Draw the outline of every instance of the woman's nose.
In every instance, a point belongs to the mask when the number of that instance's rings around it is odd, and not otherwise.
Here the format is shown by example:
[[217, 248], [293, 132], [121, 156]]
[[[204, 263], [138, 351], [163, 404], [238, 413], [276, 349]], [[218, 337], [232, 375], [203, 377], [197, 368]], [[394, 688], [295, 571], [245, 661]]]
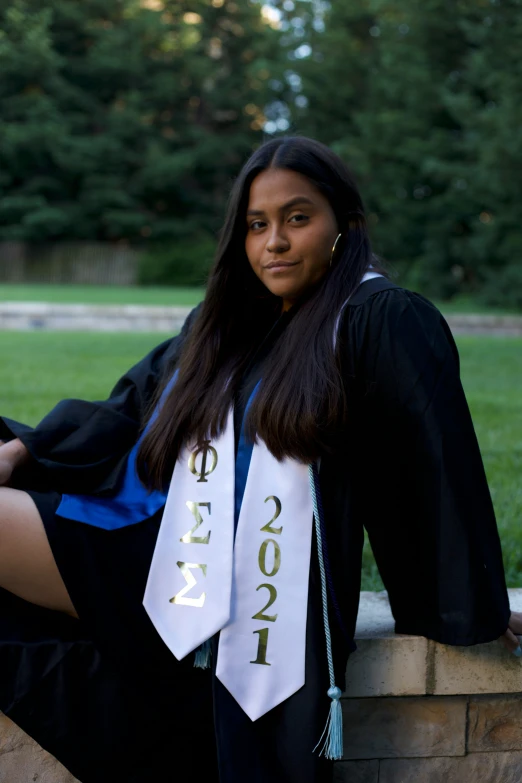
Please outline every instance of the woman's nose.
[[279, 226], [274, 226], [274, 227], [268, 239], [267, 246], [267, 250], [270, 252], [283, 252], [289, 249], [290, 243], [284, 233]]

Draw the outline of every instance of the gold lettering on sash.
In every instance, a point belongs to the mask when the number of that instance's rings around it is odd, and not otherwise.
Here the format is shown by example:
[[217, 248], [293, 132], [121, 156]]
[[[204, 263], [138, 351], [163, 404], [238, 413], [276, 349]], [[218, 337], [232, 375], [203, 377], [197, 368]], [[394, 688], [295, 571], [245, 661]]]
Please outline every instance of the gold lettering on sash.
[[254, 619], [264, 621], [275, 622], [277, 618], [278, 614], [272, 615], [267, 615], [263, 613], [270, 608], [277, 598], [277, 591], [274, 585], [266, 583], [263, 583], [256, 588], [256, 591], [259, 591], [262, 587], [268, 589], [269, 593], [269, 600], [267, 604], [257, 613], [251, 618]]
[[191, 572], [191, 569], [201, 569], [205, 577], [208, 569], [206, 564], [199, 564], [177, 561], [178, 566], [187, 583], [173, 598], [168, 601], [175, 604], [197, 607], [203, 607], [207, 593], [203, 592], [199, 598], [187, 598], [183, 596], [196, 585], [197, 581]]
[[[276, 540], [270, 538], [262, 541], [258, 556], [258, 562], [261, 572], [267, 577], [274, 577], [278, 572], [281, 565], [281, 549]], [[259, 611], [251, 619], [267, 622], [276, 622], [278, 614], [270, 615], [264, 614], [275, 602], [278, 596], [276, 587], [268, 583], [263, 583], [256, 588], [256, 592], [265, 587], [269, 593], [269, 602]], [[249, 663], [263, 665], [272, 665], [266, 660], [269, 631], [269, 627], [253, 631], [254, 634], [258, 634], [258, 647], [256, 659]], [[275, 496], [268, 496], [264, 502], [271, 500], [275, 502], [275, 513], [271, 520], [259, 530], [280, 536], [284, 527], [275, 528], [271, 526], [280, 515], [282, 510], [281, 501]], [[266, 564], [267, 550], [270, 543], [273, 547], [273, 564], [269, 572]]]
[[[196, 450], [189, 455], [188, 465], [189, 469], [194, 475], [199, 476], [198, 483], [207, 482], [207, 478], [216, 468], [218, 461], [218, 455], [216, 449], [211, 445], [209, 440], [204, 440], [202, 444], [197, 446]], [[201, 468], [200, 470], [197, 469], [196, 460], [200, 454], [202, 455]], [[207, 461], [209, 453], [211, 456], [210, 466], [207, 470]]]
[[258, 644], [257, 659], [249, 662], [253, 664], [258, 664], [270, 666], [266, 659], [269, 628], [262, 628], [264, 629], [257, 630], [252, 633], [259, 634]]
[[[281, 563], [281, 551], [278, 543], [273, 539], [266, 539], [262, 544], [260, 548], [258, 559], [260, 571], [267, 577], [272, 577], [276, 575], [279, 570]], [[267, 572], [266, 561], [266, 554], [269, 544], [273, 544], [274, 550], [274, 560], [271, 572]]]
[[207, 508], [209, 516], [211, 515], [211, 502], [199, 502], [187, 501], [186, 504], [197, 523], [185, 534], [179, 540], [184, 543], [207, 544], [209, 543], [211, 533], [210, 529], [206, 536], [200, 537], [193, 536], [193, 534], [203, 523], [203, 519], [199, 511], [199, 507]]
[[270, 500], [274, 501], [276, 508], [275, 514], [269, 522], [261, 528], [261, 531], [270, 533], [274, 535], [281, 535], [283, 527], [275, 528], [271, 527], [272, 523], [280, 516], [282, 508], [281, 501], [275, 496], [269, 496], [265, 499], [265, 503]]

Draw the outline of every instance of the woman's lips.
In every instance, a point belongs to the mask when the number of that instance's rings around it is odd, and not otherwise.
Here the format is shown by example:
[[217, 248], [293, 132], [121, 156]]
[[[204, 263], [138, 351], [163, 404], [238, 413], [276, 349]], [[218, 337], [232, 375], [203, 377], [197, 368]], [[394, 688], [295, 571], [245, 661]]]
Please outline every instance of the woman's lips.
[[264, 267], [265, 270], [272, 273], [278, 273], [286, 271], [296, 266], [299, 262], [271, 262], [270, 264]]

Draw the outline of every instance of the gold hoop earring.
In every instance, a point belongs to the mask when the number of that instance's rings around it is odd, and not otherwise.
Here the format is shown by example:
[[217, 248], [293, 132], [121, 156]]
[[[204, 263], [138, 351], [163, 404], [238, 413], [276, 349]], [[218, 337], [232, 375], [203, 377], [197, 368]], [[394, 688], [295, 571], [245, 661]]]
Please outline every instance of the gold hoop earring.
[[342, 235], [343, 234], [339, 233], [336, 238], [336, 239], [332, 248], [330, 260], [330, 267], [332, 266], [334, 254], [339, 240]]

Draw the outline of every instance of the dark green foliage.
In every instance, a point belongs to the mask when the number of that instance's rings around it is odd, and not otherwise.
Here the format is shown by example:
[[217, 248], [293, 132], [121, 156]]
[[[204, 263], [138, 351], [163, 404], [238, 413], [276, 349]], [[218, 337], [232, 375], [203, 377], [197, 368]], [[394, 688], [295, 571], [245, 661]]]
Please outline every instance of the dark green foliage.
[[196, 238], [202, 231], [213, 235], [219, 227], [230, 185], [245, 158], [262, 139], [263, 109], [273, 96], [268, 80], [281, 75], [285, 66], [277, 32], [262, 20], [259, 5], [251, 1], [191, 0], [11, 0], [0, 7], [0, 239], [51, 240], [68, 239], [185, 241], [189, 222]]
[[137, 283], [144, 285], [172, 285], [195, 286], [204, 285], [215, 253], [215, 242], [212, 237], [203, 235], [199, 237], [195, 236], [191, 239], [167, 244], [152, 244], [147, 246], [147, 250], [140, 258]]
[[485, 304], [496, 307], [504, 307], [522, 311], [522, 264], [516, 254], [516, 263], [512, 263], [505, 266], [498, 270], [487, 268], [484, 269], [485, 281], [481, 291], [481, 299]]
[[375, 247], [394, 267], [404, 283], [439, 299], [469, 294], [503, 307], [521, 307], [520, 277], [522, 178], [522, 0], [338, 0], [272, 0], [281, 13], [281, 25], [263, 19], [263, 0], [5, 0], [0, 6], [0, 240], [18, 239], [37, 242], [77, 239], [153, 243], [141, 279], [202, 279], [207, 259], [198, 259], [194, 273], [174, 268], [170, 260], [195, 257], [202, 235], [212, 241], [219, 229], [229, 188], [243, 161], [263, 138], [263, 130], [280, 132], [289, 118], [290, 130], [317, 138], [331, 145], [353, 167], [365, 198]]
[[[389, 260], [405, 284], [441, 299], [464, 293], [479, 293], [491, 303], [521, 307], [521, 280], [516, 270], [522, 246], [520, 207], [522, 198], [522, 60], [519, 49], [522, 38], [522, 3], [518, 0], [378, 0], [352, 0], [348, 3], [330, 3], [324, 15], [324, 30], [309, 16], [305, 38], [313, 48], [310, 56], [293, 62], [309, 105], [294, 111], [295, 128], [303, 134], [313, 135], [331, 145], [351, 165], [358, 178], [366, 201], [376, 250]], [[294, 11], [286, 12], [289, 23], [296, 14], [305, 19], [311, 3], [298, 1]], [[299, 42], [294, 39], [288, 43], [294, 48]]]

